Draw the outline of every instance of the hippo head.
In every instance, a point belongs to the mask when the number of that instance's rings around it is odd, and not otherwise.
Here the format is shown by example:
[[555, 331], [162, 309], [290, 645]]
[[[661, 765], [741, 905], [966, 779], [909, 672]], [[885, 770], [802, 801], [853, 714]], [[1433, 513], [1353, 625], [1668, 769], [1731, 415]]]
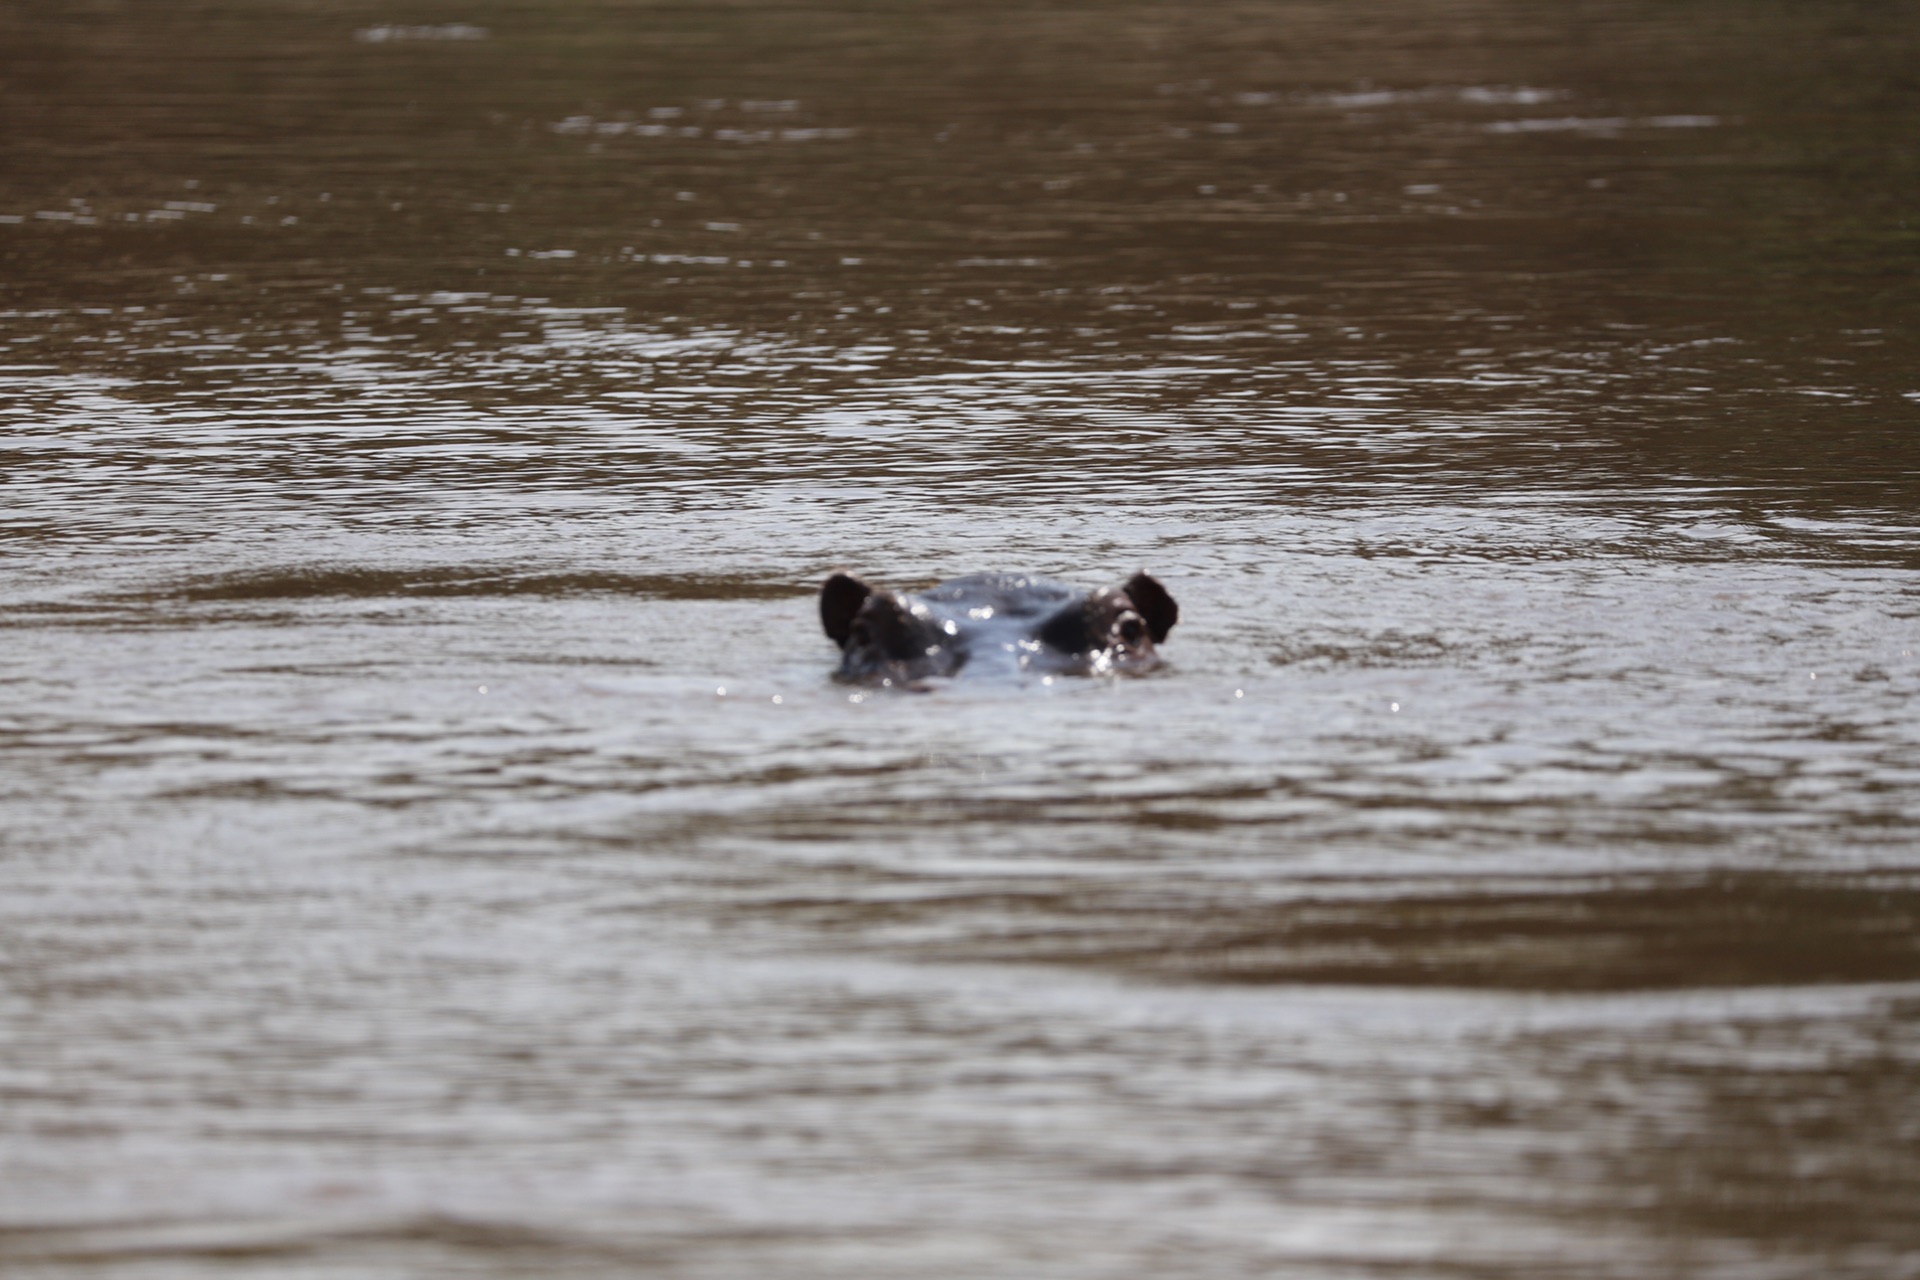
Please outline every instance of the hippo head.
[[928, 678], [953, 675], [971, 661], [999, 663], [1017, 672], [1037, 671], [1052, 674], [1139, 672], [1159, 665], [1156, 649], [1178, 619], [1178, 607], [1159, 581], [1143, 572], [1118, 587], [1087, 592], [1055, 582], [1018, 575], [979, 575], [956, 579], [916, 595], [876, 589], [849, 574], [836, 573], [823, 586], [819, 603], [824, 630], [842, 649], [841, 681], [906, 686]]

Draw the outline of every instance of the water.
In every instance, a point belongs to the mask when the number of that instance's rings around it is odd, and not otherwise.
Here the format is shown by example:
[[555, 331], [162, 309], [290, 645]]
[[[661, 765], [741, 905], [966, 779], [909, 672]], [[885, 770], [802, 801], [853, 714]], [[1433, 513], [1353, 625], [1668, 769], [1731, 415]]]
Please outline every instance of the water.
[[[1920, 379], [1914, 357], [1913, 6], [1790, 8], [1702, 5], [1107, 6], [1060, 9], [901, 6], [225, 8], [184, 20], [108, 5], [0, 14], [0, 531], [0, 974], [0, 1261], [18, 1275], [1325, 1276], [1895, 1276], [1920, 1274], [1920, 658]], [[837, 567], [895, 587], [1015, 567], [1100, 586], [1145, 567], [1181, 601], [1164, 672], [1134, 681], [963, 679], [923, 696], [840, 687], [811, 593]]]

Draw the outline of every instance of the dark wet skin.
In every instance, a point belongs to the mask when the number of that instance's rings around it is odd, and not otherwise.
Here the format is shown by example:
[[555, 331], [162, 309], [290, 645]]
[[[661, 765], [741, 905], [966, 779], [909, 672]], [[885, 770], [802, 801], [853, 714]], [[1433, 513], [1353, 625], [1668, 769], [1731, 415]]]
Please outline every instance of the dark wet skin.
[[837, 680], [881, 686], [918, 686], [928, 679], [956, 675], [964, 668], [1022, 675], [1145, 673], [1161, 664], [1156, 648], [1178, 620], [1178, 604], [1157, 580], [1142, 571], [1120, 586], [1089, 591], [1059, 582], [1022, 574], [977, 574], [949, 580], [923, 592], [908, 594], [874, 588], [850, 574], [836, 573], [823, 584], [820, 601], [823, 629], [844, 651]]

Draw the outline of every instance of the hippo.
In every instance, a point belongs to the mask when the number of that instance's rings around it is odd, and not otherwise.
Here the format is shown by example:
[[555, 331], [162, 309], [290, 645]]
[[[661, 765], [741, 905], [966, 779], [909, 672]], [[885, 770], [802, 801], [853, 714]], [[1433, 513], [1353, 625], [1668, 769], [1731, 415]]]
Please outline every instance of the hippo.
[[1145, 672], [1160, 665], [1156, 648], [1179, 619], [1177, 604], [1161, 583], [1143, 571], [1118, 586], [1090, 591], [1026, 574], [988, 573], [955, 578], [913, 595], [878, 589], [843, 571], [828, 577], [820, 593], [820, 613], [825, 632], [844, 651], [836, 679], [846, 683], [916, 687], [929, 678], [952, 676], [969, 664], [1019, 674], [1105, 674]]

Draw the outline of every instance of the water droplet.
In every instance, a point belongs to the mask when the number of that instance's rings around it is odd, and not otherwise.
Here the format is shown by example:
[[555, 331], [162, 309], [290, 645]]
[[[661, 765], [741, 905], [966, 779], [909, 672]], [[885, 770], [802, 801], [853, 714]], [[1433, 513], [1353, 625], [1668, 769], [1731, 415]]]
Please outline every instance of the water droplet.
[[1396, 701], [1390, 703], [1390, 711], [1397, 713], [1400, 709], [1400, 704]]
[[722, 697], [726, 696], [726, 689], [723, 685], [715, 689], [716, 696]]
[[488, 692], [487, 686], [482, 685], [477, 687], [477, 692], [483, 695]]
[[771, 702], [775, 705], [782, 705], [782, 697], [779, 695], [772, 695]]

